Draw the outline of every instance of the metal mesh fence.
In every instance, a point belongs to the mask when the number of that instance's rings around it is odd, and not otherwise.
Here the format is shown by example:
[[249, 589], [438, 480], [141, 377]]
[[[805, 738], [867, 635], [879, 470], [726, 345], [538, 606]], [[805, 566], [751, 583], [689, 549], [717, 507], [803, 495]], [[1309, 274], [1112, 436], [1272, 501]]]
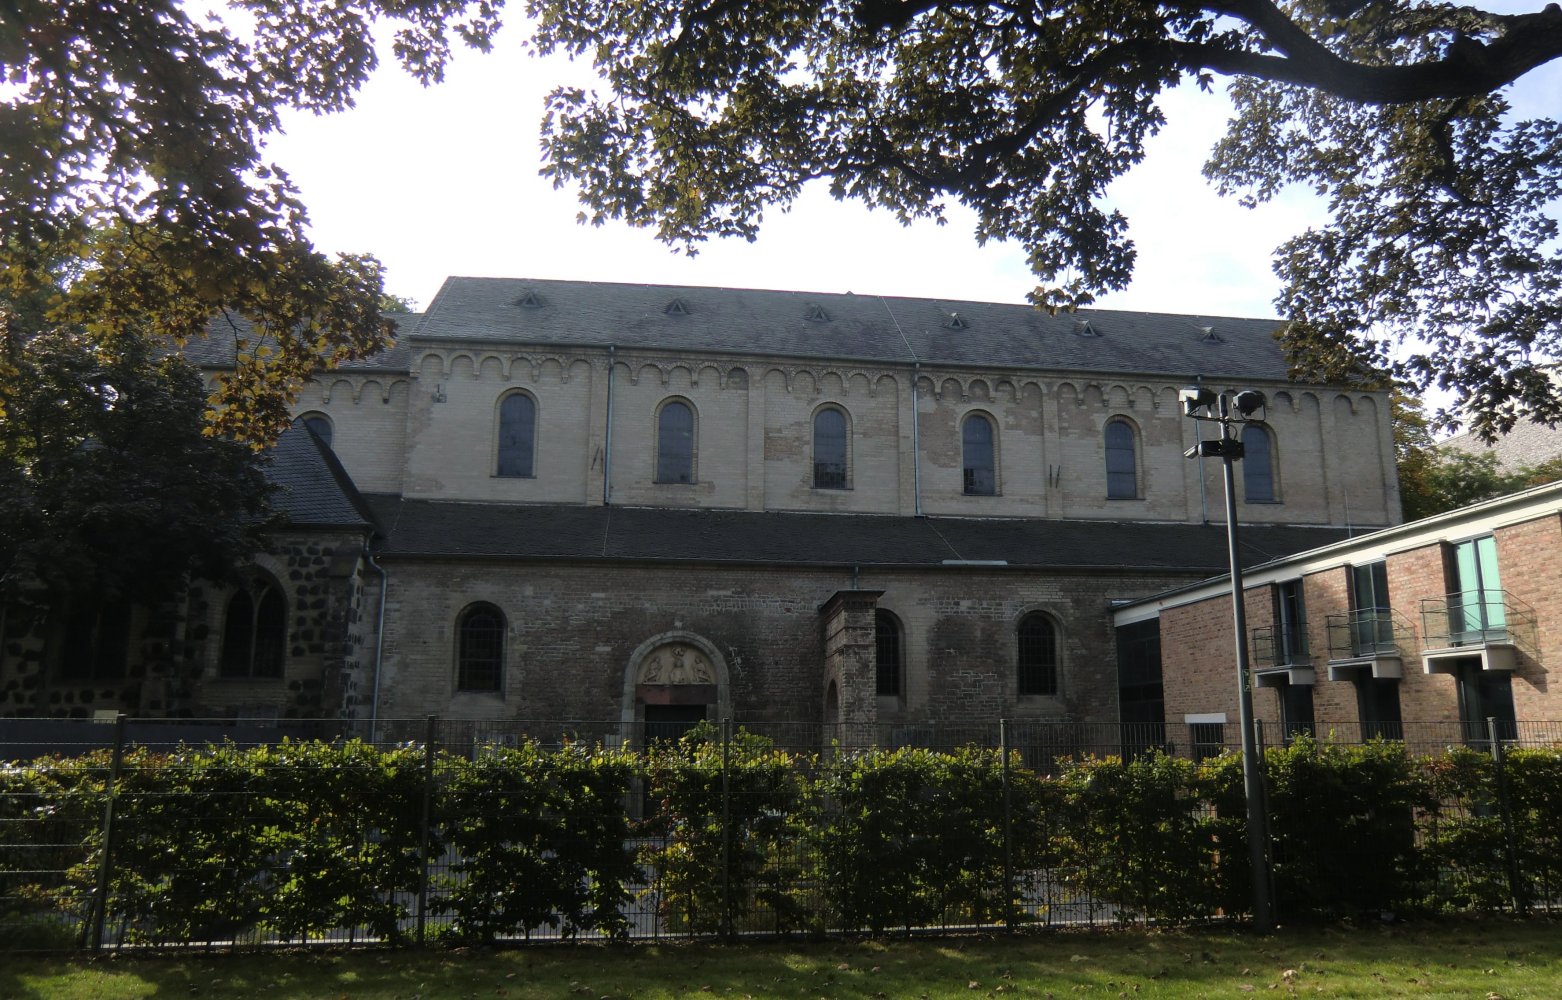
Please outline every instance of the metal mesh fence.
[[[615, 721], [477, 722], [435, 719], [265, 724], [123, 720], [108, 724], [0, 719], [0, 816], [0, 942], [22, 949], [243, 947], [311, 942], [357, 944], [899, 932], [1214, 919], [1242, 914], [1238, 813], [1226, 792], [1177, 762], [1234, 752], [1234, 734], [1191, 725], [1137, 726], [997, 722], [990, 725], [854, 727], [791, 722], [712, 726], [676, 741]], [[1562, 755], [1508, 758], [1514, 749], [1562, 745], [1562, 723], [1523, 723], [1508, 733], [1457, 724], [1402, 724], [1392, 733], [1320, 722], [1312, 733], [1320, 745], [1348, 745], [1387, 735], [1412, 755], [1427, 801], [1403, 804], [1405, 845], [1338, 842], [1364, 868], [1414, 864], [1418, 899], [1441, 909], [1522, 910], [1552, 907], [1562, 895]], [[1313, 841], [1282, 788], [1273, 852], [1280, 906]], [[1166, 771], [1089, 770], [1099, 758], [1136, 756]], [[1164, 797], [1112, 784], [1165, 782]]]

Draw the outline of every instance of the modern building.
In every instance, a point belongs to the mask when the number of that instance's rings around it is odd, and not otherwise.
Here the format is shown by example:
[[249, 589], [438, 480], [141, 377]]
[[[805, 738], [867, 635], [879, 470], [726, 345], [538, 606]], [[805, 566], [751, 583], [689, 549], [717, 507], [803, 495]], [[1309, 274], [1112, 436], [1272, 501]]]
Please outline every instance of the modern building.
[[[999, 719], [1092, 723], [1159, 720], [1161, 692], [1153, 681], [1119, 676], [1112, 607], [1206, 579], [1227, 565], [1219, 469], [1183, 457], [1202, 432], [1177, 409], [1180, 386], [1259, 388], [1269, 395], [1268, 423], [1248, 429], [1240, 488], [1246, 555], [1256, 565], [1400, 519], [1387, 398], [1380, 392], [1292, 383], [1270, 321], [1099, 311], [1053, 316], [1022, 306], [859, 295], [452, 277], [423, 314], [403, 318], [397, 345], [378, 357], [322, 373], [306, 387], [272, 466], [293, 523], [255, 563], [248, 587], [196, 586], [171, 626], [130, 630], [128, 655], [91, 676], [63, 657], [58, 621], [13, 630], [0, 669], [0, 714], [83, 714], [116, 709], [235, 717], [458, 718], [480, 723], [572, 720], [637, 737], [660, 724], [676, 729], [699, 718], [851, 725], [869, 738], [910, 739], [934, 726], [987, 725]], [[235, 330], [219, 325], [189, 354], [214, 375], [233, 364]]]
[[[1282, 557], [1243, 572], [1249, 649], [1256, 678], [1255, 713], [1273, 742], [1304, 732], [1353, 742], [1378, 736], [1426, 744], [1484, 741], [1496, 737], [1562, 738], [1554, 720], [1562, 719], [1562, 696], [1550, 686], [1550, 673], [1562, 663], [1562, 482]], [[1205, 753], [1239, 741], [1230, 577], [1223, 576], [1122, 606], [1112, 614], [1122, 643], [1138, 655], [1139, 668], [1163, 683], [1169, 742]]]

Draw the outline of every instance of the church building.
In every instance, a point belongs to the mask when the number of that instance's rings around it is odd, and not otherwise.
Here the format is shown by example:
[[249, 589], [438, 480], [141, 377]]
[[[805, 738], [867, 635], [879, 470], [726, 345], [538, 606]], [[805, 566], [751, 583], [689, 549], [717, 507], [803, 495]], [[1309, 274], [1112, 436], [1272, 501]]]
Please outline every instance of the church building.
[[[995, 723], [1155, 724], [1164, 717], [1161, 677], [1120, 664], [1114, 608], [1224, 572], [1227, 556], [1220, 463], [1184, 457], [1210, 429], [1181, 414], [1180, 387], [1260, 389], [1268, 398], [1265, 423], [1247, 425], [1237, 479], [1245, 558], [1258, 565], [1400, 520], [1387, 395], [1290, 381], [1272, 321], [1092, 310], [1052, 317], [1026, 306], [847, 294], [451, 277], [423, 314], [401, 317], [396, 345], [377, 357], [321, 373], [302, 391], [295, 425], [273, 449], [271, 474], [289, 523], [255, 559], [245, 587], [194, 585], [173, 631], [135, 643], [110, 667], [64, 661], [46, 627], [8, 638], [0, 664], [1, 714], [86, 715], [106, 711], [251, 719], [344, 718], [380, 726], [431, 715], [499, 729], [523, 724], [633, 741], [708, 719], [797, 728], [795, 740], [903, 742]], [[235, 332], [219, 324], [189, 355], [213, 375], [232, 364]]]

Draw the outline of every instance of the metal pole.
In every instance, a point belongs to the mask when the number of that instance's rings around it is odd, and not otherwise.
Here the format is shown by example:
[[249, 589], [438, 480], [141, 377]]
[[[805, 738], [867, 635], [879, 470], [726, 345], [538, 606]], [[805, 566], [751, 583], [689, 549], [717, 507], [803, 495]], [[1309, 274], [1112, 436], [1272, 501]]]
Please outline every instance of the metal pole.
[[1003, 818], [1002, 838], [1003, 862], [1004, 918], [1006, 932], [1013, 933], [1015, 923], [1014, 904], [1015, 893], [1012, 866], [1012, 818], [1010, 772], [1010, 755], [1007, 719], [999, 719]]
[[1511, 808], [1506, 778], [1505, 750], [1499, 735], [1496, 717], [1487, 717], [1486, 722], [1494, 764], [1500, 819], [1503, 832], [1504, 849], [1511, 900], [1516, 913], [1523, 914], [1528, 909], [1516, 852]]
[[428, 715], [426, 723], [424, 777], [421, 809], [420, 840], [419, 852], [421, 867], [416, 916], [416, 942], [421, 947], [426, 941], [426, 921], [428, 901], [429, 873], [431, 864], [430, 851], [437, 715]]
[[92, 940], [91, 945], [94, 952], [102, 948], [110, 879], [117, 787], [122, 769], [126, 720], [125, 713], [118, 713], [115, 718], [114, 729], [114, 745], [109, 776], [107, 783], [102, 832], [102, 851], [93, 903], [91, 928]]
[[1250, 681], [1251, 675], [1247, 644], [1243, 577], [1241, 568], [1233, 467], [1229, 395], [1224, 393], [1219, 398], [1221, 436], [1224, 445], [1222, 457], [1234, 628], [1239, 712], [1250, 867], [1252, 883], [1254, 927], [1262, 933], [1274, 929], [1268, 888], [1267, 825], [1263, 798], [1262, 763], [1258, 751]]
[[721, 858], [722, 930], [724, 937], [730, 939], [734, 936], [731, 888], [731, 812], [729, 768], [730, 764], [731, 718], [721, 721], [721, 765], [722, 829]]

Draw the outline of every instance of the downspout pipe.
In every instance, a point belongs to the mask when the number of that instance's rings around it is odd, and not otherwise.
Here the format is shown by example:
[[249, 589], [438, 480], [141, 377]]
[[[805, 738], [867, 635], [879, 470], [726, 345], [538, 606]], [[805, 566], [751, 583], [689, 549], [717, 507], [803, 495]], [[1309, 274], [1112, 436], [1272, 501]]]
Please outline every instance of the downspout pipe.
[[613, 400], [615, 357], [615, 349], [613, 345], [608, 345], [608, 359], [605, 426], [603, 456], [603, 464], [604, 474], [602, 500], [604, 507], [611, 504], [611, 459], [613, 416]]
[[376, 629], [376, 643], [374, 659], [374, 676], [372, 688], [369, 743], [374, 744], [378, 740], [378, 721], [380, 697], [386, 603], [388, 587], [388, 575], [384, 568], [375, 562], [371, 553], [366, 546], [364, 553], [367, 565], [380, 576], [380, 589]]
[[914, 511], [915, 516], [923, 516], [920, 488], [920, 460], [918, 384], [920, 380], [920, 363], [914, 363], [913, 368], [912, 400], [913, 406], [912, 424]]

